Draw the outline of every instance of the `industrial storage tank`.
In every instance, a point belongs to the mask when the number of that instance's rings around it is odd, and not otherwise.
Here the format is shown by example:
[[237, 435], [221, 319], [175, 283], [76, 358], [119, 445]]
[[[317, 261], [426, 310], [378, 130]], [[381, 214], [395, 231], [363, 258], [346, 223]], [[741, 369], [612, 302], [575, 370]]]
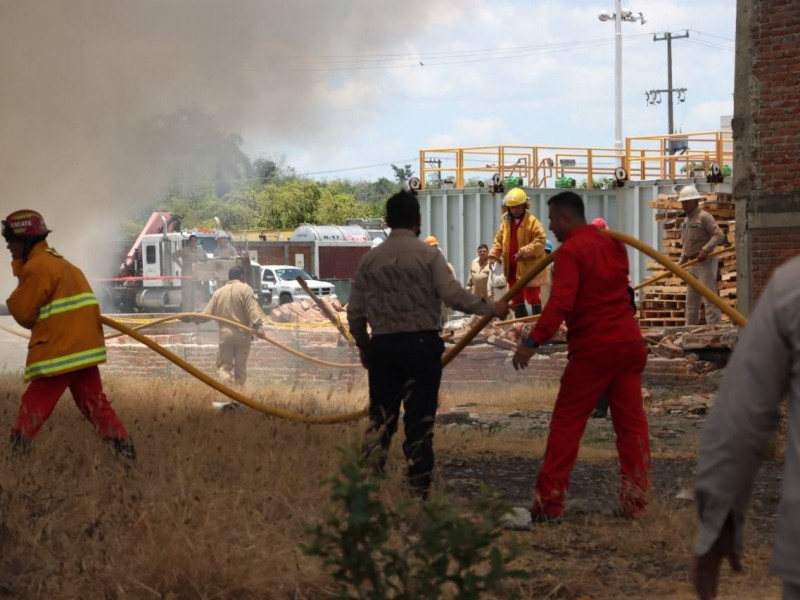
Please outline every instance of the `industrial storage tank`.
[[367, 232], [369, 236], [373, 241], [377, 239], [382, 240], [386, 239], [389, 235], [391, 229], [386, 226], [385, 221], [381, 218], [353, 218], [346, 220], [346, 225], [355, 225], [363, 227]]
[[295, 242], [301, 241], [306, 242], [320, 241], [335, 242], [368, 242], [372, 239], [366, 229], [358, 225], [346, 225], [342, 226], [332, 225], [319, 225], [301, 224], [293, 233], [290, 238], [290, 241]]

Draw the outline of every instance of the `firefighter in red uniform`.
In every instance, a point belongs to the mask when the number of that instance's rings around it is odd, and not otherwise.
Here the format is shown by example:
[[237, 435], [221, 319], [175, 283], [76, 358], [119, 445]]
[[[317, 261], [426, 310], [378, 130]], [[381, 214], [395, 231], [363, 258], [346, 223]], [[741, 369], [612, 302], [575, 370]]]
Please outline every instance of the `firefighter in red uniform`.
[[19, 415], [10, 435], [13, 450], [25, 450], [51, 414], [63, 392], [69, 388], [77, 406], [103, 439], [113, 444], [116, 451], [126, 458], [135, 459], [135, 450], [126, 430], [104, 394], [98, 366], [107, 359], [98, 303], [82, 271], [67, 261], [45, 241], [49, 232], [40, 213], [30, 210], [20, 210], [12, 213], [2, 222], [2, 233], [12, 257], [13, 274], [18, 278], [18, 285], [7, 301], [8, 311], [21, 326], [31, 330], [24, 377], [29, 384], [22, 397]]
[[[526, 210], [529, 206], [529, 200], [525, 192], [520, 188], [513, 188], [506, 194], [503, 204], [503, 218], [489, 255], [491, 261], [501, 260], [504, 274], [510, 288], [529, 271], [536, 261], [544, 256], [547, 239], [545, 229], [537, 218]], [[512, 301], [514, 316], [518, 318], [527, 316], [526, 302], [532, 305], [533, 314], [537, 314], [541, 311], [540, 286], [546, 282], [546, 274], [542, 274], [533, 279]]]
[[582, 198], [573, 192], [562, 192], [548, 200], [550, 227], [561, 244], [555, 255], [551, 296], [539, 320], [527, 339], [523, 340], [513, 358], [514, 368], [525, 368], [537, 347], [552, 338], [562, 321], [567, 322], [569, 361], [564, 373], [552, 416], [544, 460], [537, 479], [531, 515], [535, 523], [560, 518], [564, 510], [564, 499], [586, 425], [599, 397], [605, 393], [609, 399], [621, 470], [620, 508], [614, 514], [627, 518], [638, 518], [644, 514], [649, 490], [650, 454], [648, 425], [641, 397], [641, 374], [647, 361], [647, 350], [631, 306], [628, 290], [628, 260], [625, 246], [586, 222]]

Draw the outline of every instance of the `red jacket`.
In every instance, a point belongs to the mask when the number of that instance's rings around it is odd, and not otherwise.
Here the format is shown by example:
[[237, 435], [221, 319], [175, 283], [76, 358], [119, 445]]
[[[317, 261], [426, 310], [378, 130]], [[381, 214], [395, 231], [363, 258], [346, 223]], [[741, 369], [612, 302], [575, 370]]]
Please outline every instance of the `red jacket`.
[[571, 352], [588, 347], [601, 347], [609, 344], [642, 342], [641, 332], [632, 310], [628, 288], [629, 265], [625, 245], [602, 233], [594, 225], [584, 225], [573, 230], [555, 253], [551, 296], [542, 314], [530, 336], [541, 345], [553, 337], [564, 320], [568, 330], [568, 347]]

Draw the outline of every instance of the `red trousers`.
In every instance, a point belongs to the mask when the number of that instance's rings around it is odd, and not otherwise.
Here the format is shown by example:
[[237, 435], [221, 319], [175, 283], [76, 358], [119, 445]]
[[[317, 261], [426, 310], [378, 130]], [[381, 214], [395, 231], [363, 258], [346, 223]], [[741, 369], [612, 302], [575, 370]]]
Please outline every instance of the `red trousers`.
[[75, 403], [85, 418], [90, 421], [99, 435], [105, 440], [124, 439], [128, 437], [127, 431], [108, 401], [103, 389], [98, 366], [92, 366], [86, 368], [54, 376], [38, 378], [31, 381], [22, 397], [20, 409], [16, 423], [12, 429], [13, 433], [28, 439], [33, 439], [50, 416], [62, 394], [69, 387]]
[[609, 399], [612, 422], [616, 433], [616, 443], [621, 472], [620, 507], [632, 516], [640, 516], [645, 510], [650, 482], [650, 449], [648, 424], [643, 406], [641, 392], [641, 374], [647, 361], [647, 350], [644, 343], [627, 343], [582, 350], [573, 353], [562, 376], [560, 388], [551, 419], [550, 428], [543, 464], [537, 478], [534, 501], [532, 511], [552, 518], [562, 515], [571, 472], [576, 462], [580, 442], [588, 420], [600, 396], [605, 394]]
[[[527, 286], [512, 299], [512, 305], [518, 305], [526, 302], [532, 306], [541, 304], [540, 295], [540, 287], [535, 287]], [[507, 282], [510, 289], [516, 283], [517, 279], [510, 277]]]

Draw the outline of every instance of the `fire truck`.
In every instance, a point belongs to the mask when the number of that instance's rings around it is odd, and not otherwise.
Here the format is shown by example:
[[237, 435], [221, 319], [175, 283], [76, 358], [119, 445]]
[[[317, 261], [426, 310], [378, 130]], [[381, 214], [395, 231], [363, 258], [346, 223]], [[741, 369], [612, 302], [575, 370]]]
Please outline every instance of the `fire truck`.
[[[220, 259], [214, 258], [213, 254], [221, 228], [214, 230], [181, 230], [179, 217], [171, 212], [155, 211], [151, 215], [121, 264], [117, 277], [98, 280], [94, 289], [104, 313], [177, 312], [182, 309], [182, 288], [191, 283], [200, 292], [194, 294], [195, 301], [205, 303], [218, 285], [227, 281], [229, 269], [238, 264], [244, 268], [246, 279], [255, 290], [261, 290], [261, 271], [253, 266], [246, 252], [243, 257]], [[190, 234], [198, 238], [199, 246], [206, 253], [207, 261], [194, 263], [192, 276], [183, 275], [179, 266], [172, 260], [172, 254], [187, 245]]]

